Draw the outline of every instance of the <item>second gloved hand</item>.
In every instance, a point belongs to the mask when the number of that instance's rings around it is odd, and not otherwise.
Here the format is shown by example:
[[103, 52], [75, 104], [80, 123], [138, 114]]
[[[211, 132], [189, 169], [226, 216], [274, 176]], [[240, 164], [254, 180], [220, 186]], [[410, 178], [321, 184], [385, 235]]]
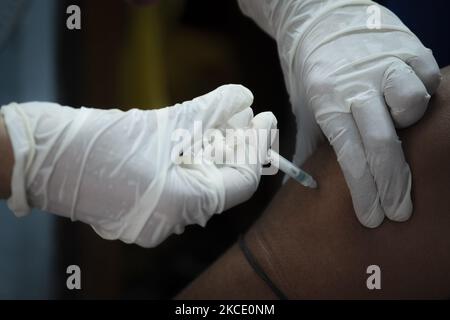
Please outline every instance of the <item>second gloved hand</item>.
[[[267, 149], [260, 149], [252, 138], [241, 145], [232, 141], [209, 143], [198, 130], [216, 129], [220, 138], [226, 129], [248, 129], [256, 135], [261, 132], [268, 132], [276, 126], [276, 120], [272, 113], [264, 113], [254, 117], [250, 107], [254, 98], [248, 89], [237, 85], [228, 85], [188, 102], [159, 110], [144, 111], [135, 109], [125, 112], [119, 110], [75, 109], [50, 103], [11, 104], [1, 109], [8, 129], [14, 152], [15, 160], [12, 183], [12, 195], [7, 204], [19, 216], [27, 213], [31, 206], [90, 224], [103, 238], [117, 239], [147, 247], [156, 246], [173, 233], [181, 233], [186, 225], [197, 224], [204, 226], [211, 216], [246, 200], [255, 192], [260, 181], [261, 165], [267, 155]], [[212, 156], [203, 156], [207, 148], [215, 150], [221, 148], [226, 152], [243, 148], [259, 153], [255, 163], [234, 163], [218, 164]], [[189, 153], [200, 162], [175, 161], [178, 154], [185, 157]], [[189, 139], [182, 143], [174, 135], [176, 131], [191, 134]], [[187, 146], [183, 151], [184, 142], [188, 142], [198, 148]]]
[[314, 150], [320, 140], [322, 130], [334, 148], [351, 193], [356, 214], [361, 223], [368, 227], [378, 227], [386, 216], [393, 221], [405, 221], [412, 215], [411, 186], [411, 174], [395, 129], [409, 126], [421, 119], [427, 108], [430, 97], [437, 90], [441, 78], [439, 68], [430, 50], [424, 47], [417, 37], [390, 11], [372, 1], [364, 0], [239, 0], [243, 11], [250, 16], [267, 32], [277, 40], [280, 56], [298, 127], [295, 162], [300, 165]]

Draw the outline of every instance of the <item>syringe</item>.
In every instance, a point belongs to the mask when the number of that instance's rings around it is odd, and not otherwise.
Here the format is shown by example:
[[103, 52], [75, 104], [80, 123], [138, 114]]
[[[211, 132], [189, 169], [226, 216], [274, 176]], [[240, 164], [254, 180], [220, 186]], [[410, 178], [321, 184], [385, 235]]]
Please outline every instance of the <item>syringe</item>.
[[271, 164], [298, 182], [304, 186], [313, 189], [317, 188], [317, 183], [312, 176], [296, 166], [291, 162], [286, 159], [273, 150], [269, 150], [268, 157]]

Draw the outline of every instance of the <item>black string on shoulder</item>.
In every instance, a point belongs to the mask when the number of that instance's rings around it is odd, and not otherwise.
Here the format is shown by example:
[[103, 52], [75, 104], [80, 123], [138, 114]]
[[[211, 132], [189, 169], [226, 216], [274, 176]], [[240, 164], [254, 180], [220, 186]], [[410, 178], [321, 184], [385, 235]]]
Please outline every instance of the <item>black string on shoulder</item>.
[[239, 246], [249, 264], [258, 276], [260, 278], [266, 283], [271, 290], [277, 297], [278, 299], [283, 300], [288, 300], [287, 296], [283, 292], [282, 290], [278, 288], [265, 272], [258, 262], [256, 258], [255, 258], [246, 244], [244, 236], [240, 235], [238, 240]]

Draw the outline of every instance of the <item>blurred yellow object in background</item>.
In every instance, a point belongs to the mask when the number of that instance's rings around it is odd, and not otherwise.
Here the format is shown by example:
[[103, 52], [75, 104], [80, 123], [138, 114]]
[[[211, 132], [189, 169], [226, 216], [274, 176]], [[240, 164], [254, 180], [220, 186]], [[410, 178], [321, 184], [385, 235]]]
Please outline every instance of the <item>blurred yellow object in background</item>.
[[167, 74], [166, 67], [164, 35], [164, 16], [161, 12], [162, 8], [162, 2], [155, 5], [130, 8], [127, 29], [125, 33], [123, 50], [119, 68], [119, 87], [118, 97], [122, 105], [144, 109], [151, 109], [157, 107], [164, 106], [169, 104], [167, 85]]

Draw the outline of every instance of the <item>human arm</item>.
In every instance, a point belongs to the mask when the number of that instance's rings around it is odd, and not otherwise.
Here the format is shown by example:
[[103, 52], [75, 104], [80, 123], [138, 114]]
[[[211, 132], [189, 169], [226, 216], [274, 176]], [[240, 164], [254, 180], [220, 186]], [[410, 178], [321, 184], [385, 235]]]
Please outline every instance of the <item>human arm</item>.
[[[431, 102], [429, 111], [421, 122], [413, 127], [401, 132], [406, 156], [411, 165], [414, 181], [412, 192], [415, 203], [415, 213], [412, 219], [406, 223], [385, 222], [380, 228], [373, 230], [362, 228], [354, 217], [351, 199], [342, 174], [330, 147], [324, 145], [305, 163], [305, 168], [317, 178], [320, 186], [317, 190], [306, 189], [291, 180], [281, 189], [261, 217], [246, 234], [247, 244], [273, 282], [292, 299], [357, 299], [448, 298], [450, 294], [450, 232], [450, 201], [448, 197], [450, 186], [450, 69], [443, 69], [444, 78], [443, 84]], [[254, 272], [236, 243], [209, 268], [188, 286], [177, 298], [182, 299], [275, 299], [275, 295]], [[369, 265], [380, 265], [382, 290], [369, 291], [365, 282], [369, 276], [366, 272]]]
[[322, 140], [322, 132], [333, 146], [351, 193], [356, 215], [362, 224], [368, 227], [378, 227], [386, 217], [395, 221], [406, 221], [412, 212], [410, 168], [405, 160], [395, 128], [406, 128], [418, 121], [426, 111], [430, 97], [438, 88], [440, 81], [439, 69], [431, 51], [423, 46], [419, 39], [390, 11], [372, 1], [364, 0], [266, 0], [239, 0], [242, 11], [253, 19], [257, 24], [277, 41], [280, 58], [294, 113], [297, 119], [297, 138], [295, 162], [300, 165], [309, 157]]

